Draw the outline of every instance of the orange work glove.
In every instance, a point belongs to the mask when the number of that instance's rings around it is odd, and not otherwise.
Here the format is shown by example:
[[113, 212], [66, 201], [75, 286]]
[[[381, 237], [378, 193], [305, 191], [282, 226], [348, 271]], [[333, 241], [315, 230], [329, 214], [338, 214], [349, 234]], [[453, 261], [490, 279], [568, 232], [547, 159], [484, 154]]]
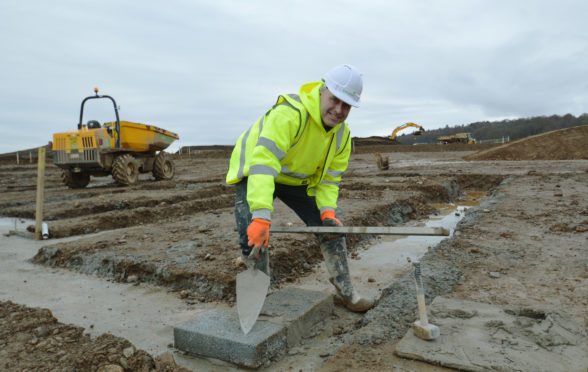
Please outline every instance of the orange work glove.
[[263, 246], [266, 249], [269, 241], [269, 233], [271, 221], [255, 218], [248, 227], [247, 231], [248, 239], [248, 246], [259, 247]]
[[322, 213], [320, 217], [323, 222], [324, 227], [325, 226], [332, 226], [334, 227], [339, 226], [343, 226], [343, 224], [340, 220], [335, 217], [335, 212], [332, 210], [327, 210]]

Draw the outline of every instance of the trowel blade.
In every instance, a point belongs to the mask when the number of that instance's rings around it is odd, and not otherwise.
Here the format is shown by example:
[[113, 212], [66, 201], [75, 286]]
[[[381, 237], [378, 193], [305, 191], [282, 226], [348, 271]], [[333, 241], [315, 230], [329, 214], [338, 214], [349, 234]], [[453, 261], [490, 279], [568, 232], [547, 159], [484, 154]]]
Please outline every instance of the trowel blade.
[[238, 274], [236, 278], [236, 292], [237, 308], [241, 327], [244, 333], [248, 334], [255, 324], [263, 306], [270, 284], [270, 277], [263, 272], [254, 268], [250, 268]]

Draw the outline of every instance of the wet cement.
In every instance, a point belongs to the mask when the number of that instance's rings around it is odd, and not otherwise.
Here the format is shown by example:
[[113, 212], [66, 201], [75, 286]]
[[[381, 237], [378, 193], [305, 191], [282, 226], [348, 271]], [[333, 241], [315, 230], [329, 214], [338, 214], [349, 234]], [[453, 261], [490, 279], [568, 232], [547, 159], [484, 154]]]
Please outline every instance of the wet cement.
[[441, 331], [440, 337], [432, 341], [426, 341], [416, 337], [410, 329], [396, 347], [396, 354], [403, 357], [425, 361], [437, 365], [468, 371], [578, 371], [585, 370], [588, 365], [588, 344], [585, 329], [571, 318], [553, 311], [531, 308], [501, 306], [440, 297], [436, 297], [429, 309], [429, 321], [439, 327]]
[[[0, 218], [0, 300], [13, 302], [33, 307], [48, 308], [61, 322], [74, 324], [85, 328], [85, 332], [94, 337], [107, 333], [128, 339], [138, 348], [142, 349], [155, 356], [168, 351], [173, 351], [173, 327], [211, 309], [228, 308], [226, 304], [212, 303], [189, 305], [177, 296], [166, 289], [141, 283], [140, 285], [117, 283], [98, 277], [60, 269], [53, 269], [28, 262], [47, 241], [37, 241], [19, 236], [26, 235], [25, 227], [35, 222], [30, 220], [7, 218]], [[199, 371], [218, 371], [218, 363], [213, 362], [199, 361]], [[5, 235], [16, 229], [20, 235]], [[76, 238], [67, 238], [50, 242], [73, 240]], [[181, 358], [175, 358], [181, 363]]]
[[[447, 236], [381, 236], [370, 244], [361, 249], [349, 259], [349, 267], [354, 287], [364, 296], [372, 298], [380, 298], [386, 288], [412, 270], [411, 262], [418, 261], [433, 247], [440, 243]], [[447, 204], [437, 206], [441, 212], [437, 215], [430, 216], [429, 220], [413, 225], [423, 227], [442, 227], [450, 230], [450, 237], [454, 233], [455, 227], [465, 215], [467, 209], [476, 204], [471, 202], [467, 205]], [[297, 281], [296, 286], [310, 290], [325, 291], [333, 290], [333, 285], [328, 281], [329, 275], [323, 262], [320, 267], [312, 274]]]

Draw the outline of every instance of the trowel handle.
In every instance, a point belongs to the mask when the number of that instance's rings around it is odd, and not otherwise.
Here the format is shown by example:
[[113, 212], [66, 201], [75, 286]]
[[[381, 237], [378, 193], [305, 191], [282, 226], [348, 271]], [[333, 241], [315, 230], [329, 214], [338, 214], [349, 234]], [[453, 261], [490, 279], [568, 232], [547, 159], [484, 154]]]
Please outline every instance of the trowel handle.
[[260, 250], [264, 249], [263, 248], [262, 245], [258, 245], [260, 246], [254, 246], [254, 247], [250, 253], [248, 257], [249, 259], [258, 258], [259, 256]]
[[426, 310], [425, 302], [424, 289], [422, 283], [420, 266], [420, 262], [413, 262], [414, 272], [414, 277], [417, 295], [417, 301], [421, 326], [426, 327], [428, 324], [428, 320]]

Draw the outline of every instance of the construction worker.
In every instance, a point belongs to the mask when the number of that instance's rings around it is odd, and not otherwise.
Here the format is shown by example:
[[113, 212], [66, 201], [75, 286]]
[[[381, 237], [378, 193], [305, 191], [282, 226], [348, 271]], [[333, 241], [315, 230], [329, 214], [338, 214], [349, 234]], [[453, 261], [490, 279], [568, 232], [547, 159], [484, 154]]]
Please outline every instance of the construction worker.
[[[322, 82], [313, 82], [302, 85], [298, 94], [280, 95], [275, 105], [259, 118], [257, 122], [239, 137], [232, 153], [226, 183], [236, 185], [235, 215], [239, 234], [239, 243], [246, 265], [255, 265], [269, 276], [269, 257], [267, 250], [274, 198], [279, 198], [297, 214], [307, 226], [342, 226], [342, 217], [337, 208], [338, 192], [342, 174], [346, 170], [351, 150], [351, 138], [346, 119], [352, 106], [359, 107], [363, 83], [361, 74], [352, 66], [344, 64], [336, 67], [326, 73]], [[363, 312], [373, 307], [373, 301], [360, 296], [352, 285], [347, 262], [347, 249], [344, 235], [318, 234], [320, 248], [325, 260], [332, 282], [347, 308], [353, 311]], [[261, 247], [258, 257], [249, 257], [253, 247]]]

